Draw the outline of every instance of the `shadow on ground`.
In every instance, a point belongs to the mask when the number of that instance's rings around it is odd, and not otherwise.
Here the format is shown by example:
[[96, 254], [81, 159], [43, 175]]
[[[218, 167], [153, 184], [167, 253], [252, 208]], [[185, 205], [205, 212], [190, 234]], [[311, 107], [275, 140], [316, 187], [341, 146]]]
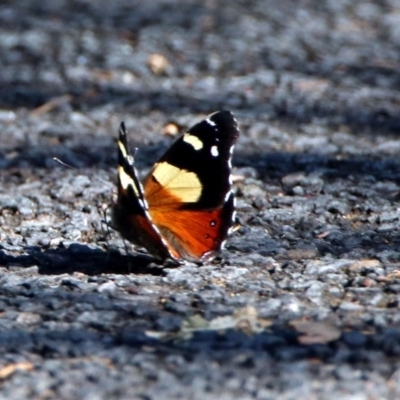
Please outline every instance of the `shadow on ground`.
[[73, 244], [67, 248], [45, 249], [37, 247], [28, 247], [23, 250], [28, 254], [15, 256], [7, 254], [5, 251], [0, 250], [0, 265], [8, 267], [11, 266], [20, 266], [25, 267], [38, 266], [40, 274], [47, 275], [52, 275], [71, 274], [75, 272], [80, 272], [91, 276], [110, 273], [115, 274], [138, 274], [163, 275], [163, 266], [150, 256], [137, 254], [128, 256], [122, 255], [116, 251], [104, 252], [100, 250], [94, 249], [82, 244]]

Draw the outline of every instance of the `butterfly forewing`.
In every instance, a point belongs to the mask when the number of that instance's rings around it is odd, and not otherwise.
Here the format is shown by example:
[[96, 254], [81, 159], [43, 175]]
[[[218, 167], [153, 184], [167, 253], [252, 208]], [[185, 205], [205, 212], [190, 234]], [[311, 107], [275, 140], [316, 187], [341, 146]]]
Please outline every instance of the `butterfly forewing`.
[[149, 212], [153, 221], [169, 244], [178, 251], [183, 258], [202, 260], [214, 255], [219, 251], [231, 227], [234, 210], [234, 197], [231, 191], [231, 183], [230, 176], [233, 147], [239, 135], [237, 124], [232, 114], [228, 111], [222, 111], [213, 114], [193, 127], [175, 142], [153, 168], [145, 180], [144, 185], [144, 193], [149, 206]]
[[121, 123], [119, 132], [118, 149], [118, 199], [112, 208], [112, 222], [111, 226], [119, 232], [123, 238], [133, 243], [146, 248], [155, 256], [162, 259], [175, 259], [179, 254], [168, 247], [157, 228], [152, 222], [148, 209], [148, 205], [144, 197], [143, 188], [138, 178], [134, 165], [134, 158], [130, 153], [128, 148], [126, 131], [124, 123]]
[[165, 190], [171, 194], [169, 200], [177, 199], [177, 204], [180, 208], [199, 209], [211, 209], [221, 206], [226, 199], [227, 194], [231, 189], [230, 175], [231, 171], [231, 158], [234, 145], [239, 136], [239, 132], [236, 121], [232, 113], [228, 111], [221, 111], [210, 115], [207, 119], [202, 121], [191, 128], [171, 146], [149, 173], [144, 182], [145, 194], [150, 209], [166, 202], [165, 196], [161, 196], [161, 192], [165, 195]]

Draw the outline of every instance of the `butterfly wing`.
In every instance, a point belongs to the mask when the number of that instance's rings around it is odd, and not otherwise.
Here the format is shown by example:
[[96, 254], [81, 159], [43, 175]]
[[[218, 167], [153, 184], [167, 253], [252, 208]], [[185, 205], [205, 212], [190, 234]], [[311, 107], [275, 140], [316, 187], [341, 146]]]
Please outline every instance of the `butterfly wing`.
[[170, 247], [183, 258], [194, 260], [205, 260], [214, 256], [220, 250], [232, 224], [234, 209], [234, 196], [231, 190], [231, 158], [234, 145], [238, 138], [239, 132], [236, 121], [232, 113], [228, 111], [221, 111], [213, 114], [193, 127], [173, 144], [150, 172], [144, 182], [144, 196], [148, 203], [151, 219]]
[[151, 217], [148, 211], [148, 204], [143, 193], [143, 188], [138, 178], [134, 165], [134, 158], [130, 153], [128, 148], [126, 131], [124, 123], [121, 123], [119, 132], [118, 149], [118, 196], [117, 201], [112, 208], [112, 221], [111, 226], [120, 233], [122, 237], [130, 242], [146, 248], [152, 254], [158, 258], [163, 259], [170, 259], [174, 260], [178, 253], [169, 250], [168, 246], [155, 225], [151, 222]]

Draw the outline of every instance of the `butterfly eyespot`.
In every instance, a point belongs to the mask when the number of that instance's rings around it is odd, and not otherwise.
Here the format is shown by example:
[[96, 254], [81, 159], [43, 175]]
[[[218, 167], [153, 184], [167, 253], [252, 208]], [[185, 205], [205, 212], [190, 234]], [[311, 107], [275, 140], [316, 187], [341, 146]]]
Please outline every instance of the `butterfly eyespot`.
[[210, 238], [210, 235], [209, 234], [205, 234], [204, 237], [206, 239]]
[[210, 225], [211, 227], [215, 227], [217, 224], [217, 222], [215, 220], [211, 220], [213, 221], [210, 221]]

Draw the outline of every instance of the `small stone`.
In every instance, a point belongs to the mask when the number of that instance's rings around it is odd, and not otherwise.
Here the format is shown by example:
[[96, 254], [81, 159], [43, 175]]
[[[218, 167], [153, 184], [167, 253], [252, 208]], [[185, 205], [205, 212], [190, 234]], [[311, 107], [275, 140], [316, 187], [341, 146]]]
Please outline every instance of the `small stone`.
[[113, 281], [108, 281], [110, 282], [106, 282], [98, 286], [97, 291], [100, 293], [114, 293], [119, 289]]
[[364, 307], [359, 304], [346, 301], [342, 301], [340, 304], [339, 308], [344, 311], [351, 311], [349, 312], [356, 311], [361, 311], [363, 308]]
[[29, 312], [20, 312], [16, 320], [16, 322], [17, 322], [23, 325], [37, 325], [41, 323], [42, 321], [41, 315]]

